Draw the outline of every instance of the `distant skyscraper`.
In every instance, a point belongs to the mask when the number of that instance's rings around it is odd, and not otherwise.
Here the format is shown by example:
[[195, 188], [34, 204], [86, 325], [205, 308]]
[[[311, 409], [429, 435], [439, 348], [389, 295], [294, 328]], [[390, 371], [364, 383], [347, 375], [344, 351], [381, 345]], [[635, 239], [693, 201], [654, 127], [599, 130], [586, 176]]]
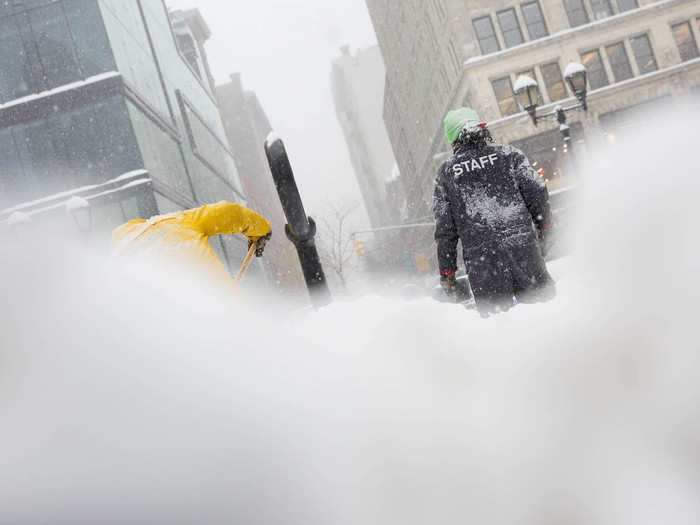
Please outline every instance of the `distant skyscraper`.
[[[396, 178], [394, 155], [382, 116], [385, 78], [385, 68], [379, 48], [375, 46], [351, 54], [348, 47], [344, 46], [341, 50], [342, 55], [333, 61], [330, 82], [337, 116], [343, 130], [352, 163], [370, 221], [373, 227], [384, 226], [396, 222], [399, 216], [399, 211], [396, 206], [388, 203], [395, 200], [387, 198], [387, 184]], [[391, 192], [393, 193], [396, 185], [392, 183]]]

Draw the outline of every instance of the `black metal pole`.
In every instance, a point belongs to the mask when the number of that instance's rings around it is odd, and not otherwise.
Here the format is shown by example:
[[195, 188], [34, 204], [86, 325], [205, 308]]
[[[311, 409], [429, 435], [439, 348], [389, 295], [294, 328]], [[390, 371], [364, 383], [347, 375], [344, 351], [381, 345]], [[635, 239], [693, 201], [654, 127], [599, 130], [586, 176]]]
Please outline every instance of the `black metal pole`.
[[288, 222], [285, 229], [288, 238], [295, 246], [313, 305], [316, 309], [329, 304], [332, 300], [320, 259], [315, 245], [316, 225], [312, 218], [307, 217], [287, 154], [283, 141], [279, 138], [271, 136], [265, 143], [265, 151], [282, 207]]
[[564, 151], [569, 158], [569, 166], [571, 169], [573, 176], [576, 177], [575, 154], [571, 137], [571, 132], [570, 127], [567, 122], [566, 110], [560, 107], [558, 107], [556, 111], [556, 117], [559, 124], [564, 146]]

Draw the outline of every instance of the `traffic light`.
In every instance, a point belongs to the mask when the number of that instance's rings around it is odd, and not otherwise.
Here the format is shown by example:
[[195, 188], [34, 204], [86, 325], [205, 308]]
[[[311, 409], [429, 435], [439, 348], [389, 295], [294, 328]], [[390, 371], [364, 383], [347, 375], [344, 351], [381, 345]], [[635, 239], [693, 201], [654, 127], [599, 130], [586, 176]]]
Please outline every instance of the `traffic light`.
[[362, 257], [366, 255], [365, 249], [364, 242], [359, 240], [355, 240], [354, 242], [354, 246], [356, 253], [358, 257]]

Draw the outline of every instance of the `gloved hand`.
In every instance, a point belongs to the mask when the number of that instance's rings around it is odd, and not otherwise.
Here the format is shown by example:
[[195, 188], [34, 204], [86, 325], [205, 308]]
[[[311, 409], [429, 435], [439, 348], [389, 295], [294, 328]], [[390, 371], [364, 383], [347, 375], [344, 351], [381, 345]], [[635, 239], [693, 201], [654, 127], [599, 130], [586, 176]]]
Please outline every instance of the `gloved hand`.
[[448, 297], [456, 297], [457, 292], [457, 288], [456, 273], [452, 273], [448, 274], [441, 274], [441, 279], [440, 283], [445, 293]]
[[537, 229], [537, 237], [543, 259], [547, 257], [554, 243], [553, 234], [553, 222], [548, 225]]
[[248, 243], [248, 247], [249, 251], [253, 243], [257, 242], [256, 250], [255, 253], [256, 257], [262, 257], [263, 255], [266, 244], [271, 238], [271, 233], [268, 233], [266, 236], [258, 238], [257, 241], [249, 238]]

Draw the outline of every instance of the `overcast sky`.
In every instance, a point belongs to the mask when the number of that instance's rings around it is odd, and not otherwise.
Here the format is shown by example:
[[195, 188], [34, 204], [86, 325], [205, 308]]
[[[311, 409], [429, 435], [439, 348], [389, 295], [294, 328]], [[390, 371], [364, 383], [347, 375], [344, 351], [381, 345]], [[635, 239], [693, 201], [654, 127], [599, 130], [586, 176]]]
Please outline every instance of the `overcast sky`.
[[313, 210], [326, 201], [361, 200], [342, 133], [335, 116], [329, 84], [329, 77], [332, 59], [340, 54], [339, 47], [347, 42], [353, 50], [375, 44], [376, 40], [364, 0], [165, 0], [173, 8], [199, 7], [213, 34], [206, 47], [212, 69], [218, 83], [226, 81], [232, 72], [241, 72], [245, 87], [256, 92], [273, 126], [285, 141], [307, 208]]

